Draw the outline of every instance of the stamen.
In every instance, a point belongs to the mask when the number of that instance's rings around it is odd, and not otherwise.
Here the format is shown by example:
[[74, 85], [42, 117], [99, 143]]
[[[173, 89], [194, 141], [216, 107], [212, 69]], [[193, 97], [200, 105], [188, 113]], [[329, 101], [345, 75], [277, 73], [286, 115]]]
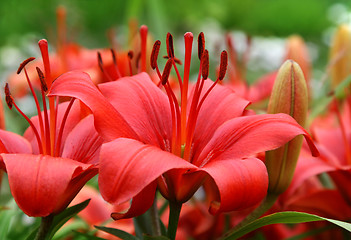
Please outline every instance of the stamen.
[[167, 83], [170, 73], [172, 66], [172, 61], [173, 63], [172, 59], [169, 59], [166, 63], [166, 64], [163, 71], [161, 79], [162, 84], [165, 85]]
[[209, 72], [209, 55], [208, 50], [205, 49], [202, 55], [202, 74], [203, 80], [206, 80], [208, 78]]
[[41, 83], [41, 87], [44, 92], [47, 92], [48, 88], [47, 89], [47, 84], [46, 84], [43, 72], [41, 71], [39, 67], [36, 67], [37, 72]]
[[198, 56], [199, 60], [201, 60], [203, 52], [205, 48], [205, 41], [204, 34], [202, 31], [198, 36]]
[[157, 60], [159, 53], [161, 42], [162, 41], [158, 40], [154, 43], [150, 59], [150, 61], [151, 65], [150, 63], [152, 69], [153, 69], [154, 71], [157, 66]]
[[26, 120], [30, 125], [31, 126], [36, 137], [39, 149], [39, 151], [42, 155], [43, 151], [43, 150], [42, 146], [38, 132], [33, 123], [19, 108], [14, 101], [11, 95], [9, 88], [8, 83], [6, 83], [5, 88], [5, 94], [6, 102], [9, 108], [12, 109], [13, 105], [17, 110]]
[[148, 30], [147, 26], [143, 25], [140, 28], [141, 47], [141, 70], [142, 72], [146, 72], [146, 54], [147, 36]]
[[[38, 43], [41, 53], [44, 65], [47, 87], [50, 88], [52, 83], [51, 73], [49, 56], [48, 49], [48, 45], [47, 40], [43, 39], [38, 42]], [[53, 155], [55, 140], [56, 128], [55, 99], [54, 97], [49, 97], [50, 118], [50, 134], [49, 132], [50, 139], [46, 140], [51, 143], [51, 145], [46, 147], [48, 149], [52, 150], [50, 151], [51, 155]], [[45, 113], [46, 109], [44, 109]]]
[[99, 67], [101, 71], [107, 79], [109, 81], [113, 81], [112, 77], [104, 70], [103, 61], [101, 55], [101, 53], [99, 52], [97, 52], [98, 62]]
[[116, 72], [117, 76], [117, 78], [121, 78], [121, 74], [118, 67], [116, 53], [113, 48], [110, 49], [112, 57]]
[[167, 34], [167, 49], [168, 57], [170, 58], [174, 58], [175, 55], [174, 54], [173, 39], [173, 38], [172, 34], [168, 33]]
[[220, 67], [218, 79], [221, 80], [223, 80], [225, 76], [227, 68], [228, 62], [228, 56], [226, 51], [224, 49], [221, 54]]
[[62, 138], [63, 134], [63, 130], [69, 113], [73, 105], [75, 98], [72, 98], [70, 101], [69, 105], [68, 105], [63, 118], [61, 124], [58, 136], [57, 141], [55, 152], [55, 156], [59, 156], [61, 145]]
[[31, 57], [27, 59], [22, 62], [19, 67], [17, 71], [17, 74], [21, 74], [20, 73], [25, 66], [30, 62], [36, 59], [33, 57]]
[[11, 96], [9, 88], [8, 83], [6, 83], [5, 88], [5, 96], [6, 102], [10, 110], [12, 110], [14, 100], [13, 102], [13, 100], [12, 96]]
[[[41, 112], [39, 103], [38, 98], [34, 90], [30, 80], [25, 66], [23, 66], [23, 68], [26, 78], [27, 82], [34, 99], [36, 107], [38, 114], [39, 124], [40, 128], [41, 138], [42, 140], [45, 139], [44, 136], [44, 131], [42, 115], [39, 113]], [[44, 141], [43, 146], [45, 149], [45, 143]]]

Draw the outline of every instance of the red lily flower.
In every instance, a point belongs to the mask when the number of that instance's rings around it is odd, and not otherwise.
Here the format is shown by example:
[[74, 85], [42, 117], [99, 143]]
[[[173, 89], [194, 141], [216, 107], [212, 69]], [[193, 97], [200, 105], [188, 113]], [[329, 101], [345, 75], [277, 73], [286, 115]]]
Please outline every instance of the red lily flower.
[[[124, 214], [113, 214], [114, 219], [133, 217], [146, 211], [152, 204], [157, 186], [164, 197], [176, 203], [185, 203], [201, 185], [205, 186], [210, 202], [210, 213], [215, 214], [221, 212], [243, 209], [252, 206], [262, 200], [266, 193], [268, 181], [266, 169], [262, 161], [254, 157], [256, 153], [278, 147], [302, 133], [311, 144], [310, 136], [291, 117], [284, 114], [266, 115], [242, 116], [249, 102], [237, 96], [231, 89], [215, 84], [224, 78], [226, 66], [226, 52], [222, 53], [220, 70], [218, 79], [214, 82], [206, 80], [208, 73], [208, 52], [204, 49], [203, 34], [199, 38], [199, 56], [201, 63], [198, 80], [192, 91], [188, 95], [189, 72], [193, 38], [192, 33], [185, 33], [185, 55], [183, 79], [178, 75], [181, 92], [180, 106], [167, 81], [172, 65], [178, 73], [173, 47], [173, 37], [169, 34], [167, 38], [168, 61], [162, 75], [159, 75], [166, 90], [166, 94], [157, 87], [145, 72], [131, 77], [122, 78], [118, 81], [102, 84], [97, 89], [92, 83], [88, 75], [81, 72], [72, 72], [62, 75], [54, 82], [49, 95], [71, 96], [79, 99], [91, 109], [94, 115], [96, 129], [108, 143], [103, 144], [100, 157], [99, 186], [104, 199], [117, 205], [133, 198], [130, 209]], [[156, 60], [159, 47], [156, 43], [151, 60], [151, 66], [159, 72]], [[311, 148], [316, 151], [312, 143]]]
[[20, 66], [19, 71], [24, 71], [33, 94], [39, 115], [30, 119], [21, 111], [10, 94], [8, 86], [6, 84], [6, 100], [10, 108], [14, 107], [24, 116], [31, 126], [25, 132], [24, 137], [4, 130], [0, 130], [1, 165], [8, 175], [10, 188], [14, 198], [20, 208], [29, 216], [42, 217], [57, 213], [65, 209], [86, 182], [98, 172], [97, 161], [102, 140], [94, 129], [92, 115], [82, 119], [79, 103], [72, 100], [68, 103], [56, 104], [60, 99], [49, 97], [48, 102], [51, 110], [47, 110], [45, 100], [45, 92], [51, 84], [50, 66], [47, 49], [47, 43], [44, 39], [38, 42], [41, 49], [46, 73], [46, 79], [38, 67], [38, 73], [42, 83], [43, 111], [41, 112], [37, 97], [32, 88], [25, 66], [31, 59], [27, 60]]

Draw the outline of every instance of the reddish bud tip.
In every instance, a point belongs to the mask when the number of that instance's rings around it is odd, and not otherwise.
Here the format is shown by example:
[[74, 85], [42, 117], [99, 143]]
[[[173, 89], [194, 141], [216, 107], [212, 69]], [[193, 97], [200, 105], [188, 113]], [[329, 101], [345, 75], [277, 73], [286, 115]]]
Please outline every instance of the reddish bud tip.
[[116, 53], [113, 48], [110, 48], [111, 53], [114, 65], [117, 65], [117, 62]]
[[43, 73], [39, 67], [36, 67], [37, 72], [41, 83], [42, 90], [45, 92], [47, 92], [48, 88], [46, 83], [45, 78]]
[[153, 70], [154, 69], [157, 67], [157, 60], [160, 48], [161, 42], [162, 41], [158, 40], [154, 43], [150, 59], [150, 64]]
[[167, 34], [167, 51], [168, 55], [170, 58], [174, 58], [174, 51], [173, 42], [173, 38], [172, 34], [168, 33]]
[[228, 62], [228, 56], [226, 51], [224, 51], [226, 50], [222, 51], [221, 56], [220, 64], [219, 77], [218, 75], [219, 80], [223, 80], [225, 76], [227, 68]]
[[172, 66], [172, 61], [173, 61], [172, 59], [168, 59], [168, 61], [167, 61], [162, 74], [161, 81], [164, 86], [167, 83], [170, 73]]
[[22, 62], [19, 67], [17, 71], [17, 73], [18, 75], [27, 64], [35, 59], [34, 57], [31, 57], [27, 59]]
[[13, 104], [13, 99], [10, 93], [9, 87], [7, 82], [6, 84], [5, 86], [5, 90], [6, 102], [10, 110], [11, 108], [12, 110]]
[[202, 76], [205, 81], [208, 77], [209, 73], [209, 55], [208, 50], [205, 49], [202, 55], [202, 61], [201, 59], [202, 69]]
[[131, 50], [127, 52], [129, 53], [127, 54], [129, 59], [132, 60], [134, 55], [133, 51]]
[[205, 41], [204, 34], [202, 31], [198, 36], [198, 56], [199, 60], [201, 60], [203, 52], [205, 48]]

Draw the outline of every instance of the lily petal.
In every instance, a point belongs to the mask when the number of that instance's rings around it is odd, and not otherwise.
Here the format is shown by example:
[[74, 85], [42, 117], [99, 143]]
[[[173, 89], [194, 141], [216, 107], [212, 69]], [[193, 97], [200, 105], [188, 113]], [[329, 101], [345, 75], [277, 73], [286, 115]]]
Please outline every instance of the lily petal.
[[94, 120], [92, 114], [82, 120], [77, 125], [69, 134], [65, 142], [65, 143], [61, 157], [66, 158], [73, 159], [79, 162], [85, 163], [96, 164], [98, 161], [98, 157], [101, 146], [104, 140], [99, 136], [94, 127]]
[[80, 100], [89, 107], [94, 114], [95, 122], [95, 126], [97, 130], [105, 140], [109, 141], [119, 137], [128, 137], [138, 139], [138, 136], [122, 116], [109, 102], [96, 87], [91, 80], [88, 74], [78, 71], [74, 71], [63, 74], [54, 81], [50, 90], [48, 96], [67, 96], [74, 97]]
[[253, 206], [263, 200], [267, 192], [268, 184], [268, 176], [266, 168], [264, 164], [261, 160], [254, 158], [242, 159], [220, 160], [211, 162], [201, 169], [203, 169], [213, 178], [206, 183], [208, 189], [218, 194], [209, 194], [215, 199], [210, 199], [211, 203], [209, 211], [212, 214], [216, 214], [220, 212], [237, 210], [241, 210]]
[[199, 166], [203, 166], [212, 159], [226, 159], [250, 157], [257, 153], [277, 148], [290, 140], [296, 136], [301, 134], [305, 136], [313, 155], [318, 155], [318, 151], [309, 135], [301, 126], [297, 124], [295, 120], [286, 114], [261, 114], [263, 115], [258, 115], [243, 117], [239, 117], [228, 121], [218, 128], [213, 137], [201, 153], [197, 153], [194, 157], [193, 164]]
[[156, 189], [157, 185], [155, 181], [149, 185], [144, 188], [141, 192], [134, 197], [131, 203], [131, 205], [127, 212], [123, 213], [112, 213], [111, 216], [114, 220], [117, 220], [127, 218], [131, 218], [137, 216], [138, 216], [144, 213], [150, 208], [154, 201], [155, 197]]
[[40, 217], [46, 216], [54, 212], [65, 193], [66, 190], [70, 183], [71, 179], [78, 175], [77, 169], [82, 173], [92, 165], [83, 164], [69, 159], [50, 157], [50, 156], [26, 154], [1, 154], [7, 170], [10, 188], [15, 200], [24, 213], [29, 216]]
[[28, 154], [32, 152], [32, 149], [30, 144], [26, 139], [21, 136], [17, 134], [0, 129], [0, 153], [28, 153]]
[[100, 156], [99, 184], [101, 193], [105, 200], [113, 204], [117, 204], [118, 205], [130, 199], [138, 194], [147, 186], [164, 173], [172, 169], [197, 169], [195, 166], [184, 160], [172, 154], [151, 145], [147, 145], [132, 139], [120, 138], [108, 143], [103, 144], [101, 149]]
[[166, 149], [170, 150], [171, 132], [171, 114], [168, 99], [165, 93], [163, 92], [153, 83], [148, 74], [144, 73], [140, 73], [131, 77], [126, 77], [122, 78], [117, 81], [100, 84], [99, 87], [102, 93], [130, 125], [140, 138], [139, 140], [146, 143]]

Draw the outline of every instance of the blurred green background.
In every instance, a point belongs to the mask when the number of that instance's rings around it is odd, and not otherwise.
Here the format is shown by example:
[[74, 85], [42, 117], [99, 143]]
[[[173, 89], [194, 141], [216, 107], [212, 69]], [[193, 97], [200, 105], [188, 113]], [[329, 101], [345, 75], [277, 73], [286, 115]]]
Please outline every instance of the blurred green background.
[[330, 7], [339, 3], [349, 8], [350, 0], [296, 0], [292, 1], [272, 0], [205, 0], [199, 1], [179, 0], [175, 1], [153, 0], [102, 0], [98, 1], [92, 0], [70, 0], [63, 1], [55, 0], [51, 1], [43, 0], [24, 1], [20, 0], [13, 0], [9, 1], [0, 1], [0, 45], [17, 42], [22, 36], [28, 33], [35, 33], [43, 37], [48, 37], [56, 24], [56, 17], [55, 10], [58, 5], [67, 6], [68, 25], [77, 41], [90, 47], [104, 46], [108, 44], [106, 33], [109, 28], [127, 26], [128, 20], [132, 18], [137, 18], [141, 24], [147, 24], [157, 38], [163, 38], [168, 31], [175, 33], [182, 33], [186, 31], [196, 31], [204, 28], [204, 21], [208, 19], [216, 20], [224, 30], [240, 30], [253, 35], [272, 36], [287, 36], [294, 33], [298, 33], [308, 40], [318, 41], [323, 31], [334, 24], [329, 15]]

